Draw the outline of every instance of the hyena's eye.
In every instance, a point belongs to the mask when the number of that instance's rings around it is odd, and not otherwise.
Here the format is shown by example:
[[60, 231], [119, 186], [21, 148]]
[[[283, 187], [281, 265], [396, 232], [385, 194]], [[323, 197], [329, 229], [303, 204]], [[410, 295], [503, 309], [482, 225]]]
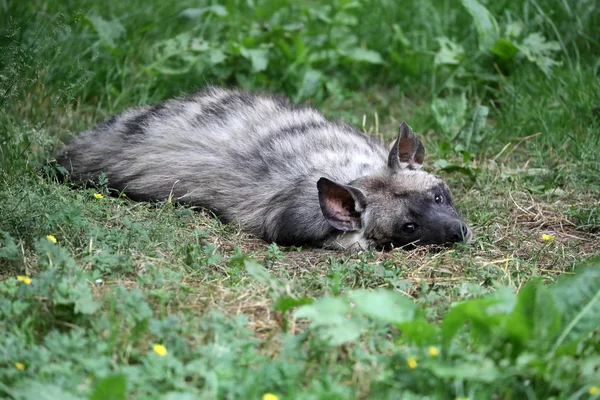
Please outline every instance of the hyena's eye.
[[403, 226], [403, 230], [404, 232], [409, 234], [414, 232], [416, 229], [416, 225], [411, 223], [408, 223]]
[[442, 203], [444, 201], [444, 197], [441, 195], [436, 195], [435, 198], [435, 202], [438, 204]]

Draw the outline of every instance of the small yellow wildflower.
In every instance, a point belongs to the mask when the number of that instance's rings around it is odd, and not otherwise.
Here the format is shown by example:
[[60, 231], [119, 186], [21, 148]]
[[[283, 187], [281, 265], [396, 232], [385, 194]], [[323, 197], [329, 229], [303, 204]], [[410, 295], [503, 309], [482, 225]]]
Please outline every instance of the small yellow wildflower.
[[57, 239], [52, 235], [47, 235], [46, 238], [52, 242], [55, 243], [57, 243]]
[[160, 344], [154, 344], [153, 347], [153, 351], [160, 356], [166, 356], [168, 352], [167, 351], [166, 347]]
[[430, 346], [428, 349], [428, 352], [430, 356], [434, 357], [439, 355], [439, 350], [438, 348], [434, 346]]
[[456, 397], [455, 400], [469, 400], [469, 397]]
[[590, 387], [589, 392], [590, 395], [595, 395], [599, 393], [600, 392], [600, 388], [599, 387], [594, 385]]
[[31, 284], [32, 280], [32, 279], [27, 276], [17, 276], [17, 280], [22, 282], [28, 285]]
[[546, 234], [542, 234], [541, 236], [542, 240], [546, 241], [550, 241], [555, 239], [555, 236], [553, 235]]
[[14, 367], [20, 371], [26, 370], [25, 369], [25, 365], [23, 363], [17, 362], [14, 365], [16, 366]]
[[276, 395], [271, 393], [267, 393], [262, 396], [262, 400], [279, 400], [279, 397]]
[[409, 357], [407, 360], [407, 364], [410, 369], [413, 369], [417, 367], [417, 358], [415, 357]]
[[99, 193], [95, 193], [94, 196], [97, 199], [101, 199], [105, 197], [103, 195]]

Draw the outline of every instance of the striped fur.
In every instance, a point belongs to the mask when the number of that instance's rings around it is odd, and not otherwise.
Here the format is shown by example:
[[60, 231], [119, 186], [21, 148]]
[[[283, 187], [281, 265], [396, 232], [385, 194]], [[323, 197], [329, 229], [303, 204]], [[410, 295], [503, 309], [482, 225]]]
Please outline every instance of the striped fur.
[[[98, 126], [71, 139], [56, 159], [76, 181], [94, 180], [102, 171], [108, 178], [110, 187], [124, 192], [134, 200], [164, 200], [170, 197], [180, 202], [209, 209], [225, 220], [237, 222], [247, 231], [270, 241], [285, 245], [311, 245], [342, 249], [353, 247], [357, 248], [403, 246], [409, 243], [444, 243], [468, 239], [470, 231], [456, 213], [447, 187], [438, 177], [420, 170], [423, 153], [421, 142], [406, 124], [402, 125], [398, 139], [390, 153], [380, 140], [365, 135], [352, 126], [327, 120], [317, 111], [308, 107], [291, 105], [284, 98], [209, 87], [194, 95], [168, 100], [157, 105], [135, 107], [109, 118]], [[406, 224], [417, 224], [418, 235], [407, 234]], [[434, 201], [438, 193], [448, 200], [441, 206]]]

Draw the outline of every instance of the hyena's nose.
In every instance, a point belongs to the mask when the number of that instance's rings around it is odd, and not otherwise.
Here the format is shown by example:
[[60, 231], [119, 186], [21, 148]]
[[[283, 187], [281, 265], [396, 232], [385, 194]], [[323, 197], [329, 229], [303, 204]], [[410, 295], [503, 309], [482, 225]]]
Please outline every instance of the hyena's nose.
[[462, 222], [458, 222], [451, 225], [447, 233], [447, 241], [452, 243], [461, 242], [467, 242], [471, 239], [471, 234], [470, 230], [466, 224]]

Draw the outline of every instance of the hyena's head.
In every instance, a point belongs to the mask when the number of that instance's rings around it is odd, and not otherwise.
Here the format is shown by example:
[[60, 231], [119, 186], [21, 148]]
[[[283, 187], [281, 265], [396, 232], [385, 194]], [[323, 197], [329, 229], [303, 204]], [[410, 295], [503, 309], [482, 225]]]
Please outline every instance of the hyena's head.
[[422, 142], [407, 124], [403, 122], [400, 127], [398, 138], [390, 152], [386, 170], [378, 174], [361, 178], [347, 186], [322, 177], [318, 182], [319, 200], [324, 217], [333, 227], [348, 234], [340, 236], [339, 243], [343, 248], [353, 244], [344, 239], [349, 239], [362, 247], [373, 247], [385, 249], [427, 244], [450, 244], [458, 242], [469, 242], [472, 232], [456, 211], [449, 188], [439, 177], [421, 170], [424, 157], [424, 148]]

